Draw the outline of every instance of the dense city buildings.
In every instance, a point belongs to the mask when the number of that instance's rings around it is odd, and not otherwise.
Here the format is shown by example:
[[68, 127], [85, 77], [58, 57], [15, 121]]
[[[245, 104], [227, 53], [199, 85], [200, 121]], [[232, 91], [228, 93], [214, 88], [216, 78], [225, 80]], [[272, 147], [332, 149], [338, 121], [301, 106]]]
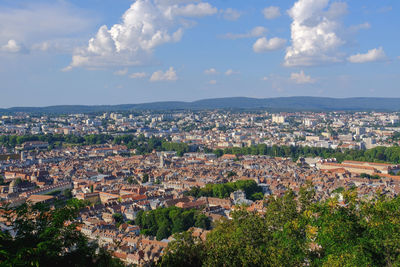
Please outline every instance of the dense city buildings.
[[[97, 242], [126, 264], [143, 264], [156, 261], [161, 256], [176, 232], [192, 229], [192, 233], [204, 239], [215, 221], [225, 218], [230, 219], [232, 210], [244, 205], [247, 210], [261, 213], [265, 212], [264, 202], [269, 195], [282, 196], [290, 189], [297, 194], [303, 186], [311, 183], [316, 193], [315, 200], [322, 201], [334, 196], [341, 198], [340, 191], [355, 187], [358, 195], [364, 199], [372, 198], [377, 190], [388, 197], [396, 197], [400, 192], [400, 158], [395, 162], [369, 162], [361, 160], [340, 160], [333, 157], [311, 156], [303, 151], [313, 148], [332, 153], [366, 151], [370, 149], [384, 147], [396, 147], [399, 143], [399, 122], [397, 113], [360, 112], [334, 112], [272, 113], [264, 111], [241, 111], [213, 110], [215, 111], [153, 112], [50, 115], [21, 114], [2, 116], [0, 122], [0, 170], [1, 180], [0, 191], [1, 205], [15, 207], [25, 203], [46, 203], [54, 205], [70, 198], [86, 201], [87, 207], [81, 210], [78, 219], [79, 229], [86, 237]], [[167, 217], [173, 228], [156, 225], [152, 228], [142, 220], [152, 212], [156, 213], [163, 209], [170, 209], [187, 217], [189, 223], [180, 226], [175, 217]], [[302, 151], [296, 157], [282, 156], [277, 148]], [[0, 223], [3, 230], [8, 226]]]

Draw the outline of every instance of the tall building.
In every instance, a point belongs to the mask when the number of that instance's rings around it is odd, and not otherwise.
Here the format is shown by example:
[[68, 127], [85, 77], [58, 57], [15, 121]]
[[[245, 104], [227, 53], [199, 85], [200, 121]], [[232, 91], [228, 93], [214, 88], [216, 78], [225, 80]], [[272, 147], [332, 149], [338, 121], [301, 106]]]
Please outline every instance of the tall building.
[[286, 118], [285, 116], [277, 115], [272, 115], [272, 122], [275, 123], [282, 124], [286, 122]]
[[165, 163], [163, 154], [161, 152], [160, 154], [160, 168], [164, 168]]
[[361, 135], [366, 133], [366, 131], [364, 127], [358, 127], [355, 129], [356, 135]]
[[316, 121], [315, 119], [305, 118], [303, 122], [304, 125], [308, 127], [311, 127], [316, 125]]

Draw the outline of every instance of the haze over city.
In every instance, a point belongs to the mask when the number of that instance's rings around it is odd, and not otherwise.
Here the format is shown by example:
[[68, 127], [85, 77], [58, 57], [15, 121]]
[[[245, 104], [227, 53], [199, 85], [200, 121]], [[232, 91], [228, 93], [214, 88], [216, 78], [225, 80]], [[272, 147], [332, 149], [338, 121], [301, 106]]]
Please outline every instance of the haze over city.
[[241, 1], [151, 0], [92, 0], [80, 1], [74, 0], [52, 1], [2, 0], [0, 4], [0, 69], [1, 89], [0, 107], [25, 106], [41, 106], [65, 104], [119, 104], [174, 100], [190, 101], [207, 98], [241, 96], [261, 98], [282, 96], [375, 97], [400, 97], [398, 86], [400, 79], [399, 38], [398, 31], [400, 19], [398, 15], [399, 2], [394, 0], [339, 1], [319, 0], [277, 1], [255, 0]]

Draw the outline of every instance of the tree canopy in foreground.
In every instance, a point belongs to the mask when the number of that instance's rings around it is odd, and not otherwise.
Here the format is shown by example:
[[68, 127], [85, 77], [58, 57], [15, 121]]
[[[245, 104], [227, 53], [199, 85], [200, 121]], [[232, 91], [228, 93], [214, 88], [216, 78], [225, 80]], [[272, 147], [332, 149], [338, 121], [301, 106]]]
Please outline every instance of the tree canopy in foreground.
[[109, 253], [98, 247], [96, 243], [90, 242], [77, 230], [77, 225], [69, 222], [76, 218], [80, 208], [82, 208], [82, 203], [78, 201], [73, 201], [63, 208], [51, 209], [42, 205], [34, 205], [32, 206], [25, 204], [15, 209], [0, 209], [2, 220], [10, 226], [10, 231], [0, 232], [0, 265], [3, 266], [122, 266], [119, 261], [112, 258]]
[[266, 202], [266, 210], [265, 214], [249, 212], [243, 208], [232, 213], [233, 220], [222, 220], [208, 235], [205, 242], [187, 232], [177, 235], [176, 240], [170, 243], [158, 265], [163, 266], [336, 266], [400, 266], [400, 197], [390, 199], [378, 194], [374, 199], [367, 201], [359, 199], [355, 191], [343, 191], [344, 202], [340, 202], [335, 198], [320, 202], [313, 202], [314, 191], [310, 188], [302, 188], [298, 199], [292, 191], [288, 191], [283, 197], [277, 198], [271, 197]]

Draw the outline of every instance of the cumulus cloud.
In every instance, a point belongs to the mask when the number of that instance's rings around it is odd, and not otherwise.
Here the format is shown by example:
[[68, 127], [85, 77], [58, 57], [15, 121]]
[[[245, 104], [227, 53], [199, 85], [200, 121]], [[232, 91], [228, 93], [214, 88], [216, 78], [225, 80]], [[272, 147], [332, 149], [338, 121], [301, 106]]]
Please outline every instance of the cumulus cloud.
[[23, 52], [24, 49], [23, 46], [16, 41], [12, 39], [10, 39], [7, 43], [2, 46], [1, 45], [0, 51], [8, 53], [19, 53]]
[[235, 74], [240, 74], [240, 72], [238, 71], [236, 71], [232, 69], [228, 69], [225, 73], [226, 76], [237, 75]]
[[166, 81], [176, 81], [178, 78], [176, 72], [173, 67], [171, 67], [166, 71], [164, 72], [161, 70], [155, 72], [151, 75], [150, 80], [151, 82]]
[[271, 20], [277, 18], [281, 16], [280, 9], [279, 7], [275, 6], [269, 6], [271, 7], [264, 8], [262, 11], [263, 14], [265, 18]]
[[308, 66], [331, 62], [338, 62], [342, 60], [337, 50], [341, 46], [346, 42], [340, 37], [339, 33], [341, 29], [341, 18], [347, 11], [347, 5], [343, 2], [337, 2], [329, 5], [329, 0], [298, 0], [288, 12], [293, 21], [291, 25], [291, 46], [287, 48], [285, 59], [285, 66]]
[[254, 27], [253, 29], [246, 33], [236, 34], [232, 33], [228, 33], [222, 36], [225, 39], [233, 39], [231, 40], [246, 38], [251, 38], [258, 37], [262, 36], [266, 34], [267, 30], [266, 28], [261, 26], [256, 26], [258, 27]]
[[378, 48], [372, 49], [367, 52], [368, 53], [363, 54], [359, 53], [348, 57], [348, 61], [352, 63], [365, 63], [369, 62], [382, 61], [386, 59], [386, 55], [382, 47], [380, 47]]
[[234, 9], [230, 8], [221, 11], [222, 14], [224, 19], [231, 21], [234, 21], [239, 19], [241, 15], [242, 14], [238, 11]]
[[291, 73], [290, 80], [291, 80], [298, 84], [308, 84], [315, 83], [316, 80], [312, 78], [311, 77], [311, 76], [305, 74], [303, 70], [298, 73]]
[[139, 79], [147, 77], [147, 73], [143, 72], [138, 72], [134, 73], [131, 73], [133, 74], [129, 75], [130, 78], [135, 79]]
[[217, 81], [215, 80], [210, 80], [208, 83], [208, 84], [213, 85], [217, 84]]
[[284, 39], [279, 38], [275, 37], [268, 40], [266, 37], [261, 37], [263, 38], [259, 38], [253, 45], [253, 51], [257, 53], [261, 53], [271, 51], [277, 50], [282, 48], [286, 44], [286, 40]]
[[136, 0], [122, 16], [122, 22], [114, 25], [109, 28], [105, 25], [100, 27], [95, 37], [90, 39], [87, 47], [79, 48], [75, 50], [69, 68], [78, 67], [105, 67], [115, 65], [137, 65], [141, 64], [151, 55], [155, 48], [163, 44], [176, 42], [180, 41], [186, 26], [188, 25], [187, 18], [201, 17], [211, 15], [217, 12], [216, 8], [207, 3], [194, 0], [190, 1], [172, 1], [150, 0]]
[[218, 74], [217, 70], [215, 68], [211, 68], [204, 71], [204, 73], [208, 75], [213, 75]]
[[114, 72], [114, 75], [123, 76], [127, 74], [128, 73], [128, 69], [126, 68], [122, 69], [121, 69]]

